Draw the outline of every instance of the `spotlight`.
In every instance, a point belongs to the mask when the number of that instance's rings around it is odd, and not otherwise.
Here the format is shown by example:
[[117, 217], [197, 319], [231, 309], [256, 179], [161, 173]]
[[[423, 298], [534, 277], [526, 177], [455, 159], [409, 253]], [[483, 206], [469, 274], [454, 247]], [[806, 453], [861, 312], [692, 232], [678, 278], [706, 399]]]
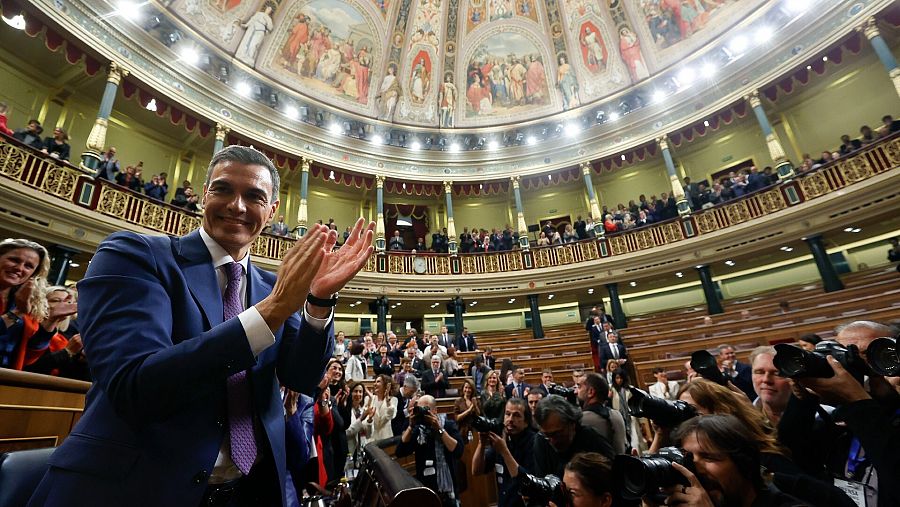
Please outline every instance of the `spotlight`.
[[732, 39], [727, 47], [734, 53], [739, 55], [745, 51], [749, 47], [749, 42], [746, 36], [742, 35], [739, 35]]
[[200, 54], [195, 47], [191, 46], [185, 46], [180, 50], [180, 54], [181, 60], [190, 65], [196, 66], [200, 59]]
[[299, 112], [297, 108], [293, 106], [288, 106], [285, 110], [285, 114], [289, 119], [293, 120], [297, 120], [299, 117]]
[[693, 68], [687, 67], [680, 70], [676, 76], [676, 80], [677, 80], [680, 86], [685, 87], [689, 86], [694, 82], [695, 78], [695, 72]]
[[565, 133], [568, 137], [576, 137], [581, 131], [581, 127], [574, 122], [570, 122], [564, 127]]
[[249, 97], [252, 91], [252, 88], [250, 84], [244, 81], [241, 81], [235, 85], [235, 89], [240, 96], [245, 97]]
[[496, 140], [492, 140], [488, 142], [488, 149], [491, 151], [497, 150], [499, 146], [497, 141]]
[[620, 113], [614, 111], [610, 113], [609, 117], [609, 121], [613, 121], [613, 122], [617, 120], [621, 117]]
[[792, 14], [797, 15], [801, 14], [809, 8], [810, 4], [810, 0], [788, 0], [785, 2], [785, 6], [788, 12]]
[[709, 127], [710, 125], [709, 121], [705, 119], [703, 123], [705, 127]]
[[758, 44], [762, 44], [767, 42], [771, 40], [774, 35], [772, 28], [768, 26], [762, 26], [756, 30], [755, 35], [755, 42]]
[[145, 108], [150, 111], [155, 112], [157, 111], [157, 104], [155, 98], [151, 98], [151, 100], [146, 104]]
[[334, 135], [339, 135], [342, 133], [342, 129], [340, 125], [336, 123], [333, 123], [329, 126], [328, 131]]
[[410, 144], [410, 148], [415, 151], [421, 149], [421, 145], [418, 141], [414, 141]]
[[535, 145], [537, 141], [537, 139], [533, 136], [528, 136], [526, 143], [529, 145]]
[[589, 293], [587, 294], [592, 294], [594, 293], [594, 289], [593, 288], [589, 288], [587, 292]]
[[137, 4], [128, 0], [124, 0], [120, 2], [119, 1], [117, 13], [123, 17], [131, 21], [138, 21], [141, 17], [140, 7], [145, 3]]
[[2, 16], [4, 22], [11, 27], [18, 30], [24, 30], [26, 26], [26, 20], [22, 14], [17, 14], [11, 18], [5, 17], [7, 16]]
[[383, 144], [384, 140], [382, 136], [381, 135], [376, 133], [372, 136], [371, 141], [373, 144], [377, 144], [378, 145]]
[[455, 153], [459, 152], [460, 148], [459, 144], [455, 142], [450, 145], [449, 150], [451, 153]]
[[714, 64], [708, 62], [703, 64], [700, 71], [701, 75], [707, 79], [711, 79], [717, 74], [717, 70]]
[[653, 92], [652, 96], [652, 100], [654, 103], [658, 103], [662, 102], [665, 98], [665, 92], [661, 90], [657, 90]]

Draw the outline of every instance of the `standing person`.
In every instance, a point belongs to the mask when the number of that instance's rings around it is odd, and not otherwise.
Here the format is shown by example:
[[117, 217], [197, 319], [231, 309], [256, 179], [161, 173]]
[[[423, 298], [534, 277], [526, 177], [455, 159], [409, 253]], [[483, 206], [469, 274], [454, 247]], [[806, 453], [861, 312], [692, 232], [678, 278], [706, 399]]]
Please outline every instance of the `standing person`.
[[472, 421], [477, 417], [481, 415], [480, 400], [476, 394], [474, 382], [470, 379], [466, 379], [462, 385], [460, 397], [454, 402], [454, 412], [459, 430], [464, 440], [464, 443], [468, 443], [468, 434]]
[[364, 344], [357, 342], [352, 342], [350, 349], [350, 355], [346, 365], [345, 374], [348, 380], [359, 381], [367, 378], [367, 363], [365, 359], [362, 355], [364, 350]]
[[601, 375], [596, 373], [589, 373], [579, 379], [576, 384], [576, 395], [582, 406], [582, 423], [595, 429], [610, 442], [616, 454], [623, 454], [627, 452], [627, 447], [625, 423], [621, 412], [612, 409], [608, 406], [609, 398], [609, 385]]
[[346, 437], [348, 444], [348, 454], [353, 456], [354, 462], [358, 462], [358, 457], [362, 450], [372, 437], [375, 408], [372, 404], [372, 400], [363, 384], [357, 381], [352, 381], [349, 386], [350, 394], [346, 407], [347, 419]]
[[[475, 336], [470, 334], [467, 327], [463, 327], [463, 331], [461, 335], [457, 341], [457, 350], [460, 352], [469, 352], [477, 350], [477, 344], [475, 338]], [[900, 250], [898, 250], [898, 255], [900, 255]], [[900, 257], [897, 258], [900, 260]]]
[[446, 391], [450, 386], [447, 376], [443, 369], [441, 368], [442, 362], [439, 356], [435, 355], [430, 360], [431, 368], [422, 372], [422, 388], [423, 392], [436, 398], [442, 398], [446, 396]]
[[116, 157], [117, 151], [115, 147], [110, 147], [104, 155], [96, 169], [96, 178], [105, 179], [112, 182], [116, 181], [117, 174], [120, 172], [120, 164]]
[[513, 371], [513, 381], [505, 387], [505, 392], [507, 399], [515, 397], [525, 399], [531, 387], [525, 382], [525, 373], [524, 369], [520, 367], [516, 367]]
[[512, 399], [506, 402], [503, 420], [504, 434], [500, 435], [493, 433], [481, 433], [472, 458], [473, 475], [479, 475], [493, 471], [497, 472], [498, 507], [524, 507], [524, 502], [518, 492], [519, 482], [515, 479], [521, 474], [530, 473], [534, 466], [533, 450], [536, 433], [532, 428], [532, 413], [527, 403], [520, 399]]
[[389, 375], [381, 374], [376, 377], [374, 384], [374, 396], [372, 400], [372, 405], [374, 409], [374, 415], [372, 441], [379, 441], [393, 437], [394, 435], [391, 425], [391, 421], [396, 417], [398, 408], [398, 401], [394, 394], [394, 385]]
[[480, 395], [483, 391], [487, 378], [487, 374], [491, 371], [484, 363], [484, 359], [483, 355], [479, 354], [475, 358], [469, 370], [469, 375], [473, 379], [477, 394]]
[[348, 453], [348, 444], [345, 431], [349, 422], [344, 418], [347, 414], [344, 408], [348, 393], [345, 382], [343, 365], [338, 358], [331, 358], [328, 362], [323, 380], [320, 384], [320, 388], [329, 392], [329, 401], [332, 409], [333, 429], [326, 444], [329, 448], [325, 450], [326, 455], [330, 455], [330, 467], [327, 471], [329, 482], [340, 479], [344, 473], [345, 459]]
[[897, 271], [900, 271], [900, 238], [890, 238], [890, 248], [888, 251], [888, 258], [889, 262], [898, 262], [896, 267]]
[[486, 377], [484, 388], [481, 397], [481, 402], [482, 412], [485, 417], [492, 419], [496, 419], [502, 415], [505, 402], [505, 398], [499, 378], [499, 373], [495, 370], [491, 370]]
[[51, 465], [32, 497], [33, 506], [71, 505], [72, 499], [90, 499], [94, 505], [144, 504], [193, 507], [230, 499], [240, 504], [283, 505], [285, 480], [284, 411], [278, 382], [297, 392], [311, 392], [321, 378], [331, 352], [334, 296], [360, 270], [372, 252], [373, 225], [358, 221], [349, 246], [333, 251], [336, 236], [316, 225], [284, 255], [277, 276], [252, 265], [249, 249], [279, 207], [279, 174], [270, 160], [255, 149], [232, 145], [213, 156], [204, 187], [204, 212], [201, 229], [180, 238], [115, 233], [99, 246], [84, 279], [79, 284], [79, 323], [94, 379], [83, 416], [50, 460]]
[[599, 315], [594, 315], [591, 320], [592, 322], [587, 329], [589, 333], [592, 360], [594, 365], [595, 372], [599, 372], [603, 371], [602, 364], [600, 358], [600, 349], [605, 343], [605, 335]]

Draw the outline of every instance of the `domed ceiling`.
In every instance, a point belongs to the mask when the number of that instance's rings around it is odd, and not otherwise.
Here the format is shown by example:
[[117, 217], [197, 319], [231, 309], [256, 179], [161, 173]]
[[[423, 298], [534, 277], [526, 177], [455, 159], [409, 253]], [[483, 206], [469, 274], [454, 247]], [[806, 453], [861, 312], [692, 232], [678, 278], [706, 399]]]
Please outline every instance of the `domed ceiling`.
[[607, 97], [672, 65], [719, 36], [740, 19], [752, 14], [765, 0], [455, 0], [173, 0], [166, 8], [203, 38], [254, 71], [321, 103], [364, 117], [415, 126], [446, 128], [467, 128], [506, 124], [548, 116]]

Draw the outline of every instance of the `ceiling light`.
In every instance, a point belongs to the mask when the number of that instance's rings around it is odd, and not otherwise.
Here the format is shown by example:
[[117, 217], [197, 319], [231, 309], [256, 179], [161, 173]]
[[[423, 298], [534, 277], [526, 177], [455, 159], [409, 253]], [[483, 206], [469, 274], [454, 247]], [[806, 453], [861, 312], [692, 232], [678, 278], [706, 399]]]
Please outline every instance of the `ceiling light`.
[[70, 267], [75, 268], [81, 267], [79, 263], [72, 262], [69, 265]]
[[479, 184], [479, 189], [482, 190], [483, 190], [483, 184]]
[[609, 118], [610, 121], [615, 121], [619, 119], [620, 117], [620, 113], [616, 111], [614, 111], [610, 113]]
[[157, 104], [155, 98], [151, 98], [151, 99], [147, 104], [145, 107], [147, 110], [155, 112], [157, 111]]
[[853, 232], [854, 228], [855, 227], [848, 227], [844, 229], [844, 232]]
[[729, 266], [734, 266], [735, 264], [736, 263], [732, 260], [727, 260], [726, 259], [725, 264]]
[[806, 68], [808, 70], [812, 70], [812, 66], [811, 65], [807, 65]]
[[660, 90], [657, 90], [653, 92], [652, 96], [652, 100], [654, 103], [658, 103], [663, 101], [664, 100], [666, 96], [664, 91]]
[[529, 145], [535, 145], [537, 141], [537, 139], [533, 136], [528, 136], [526, 140], [526, 143]]
[[788, 246], [782, 246], [780, 249], [780, 250], [785, 252], [789, 252], [793, 251], [793, 248]]
[[730, 41], [728, 47], [733, 53], [738, 54], [742, 53], [746, 50], [749, 45], [749, 42], [746, 36], [742, 35], [738, 35]]
[[514, 303], [515, 302], [515, 298], [510, 298], [508, 302], [510, 304]]
[[396, 307], [397, 305], [395, 304], [393, 305], [391, 305], [391, 309], [397, 308]]
[[703, 123], [705, 127], [709, 127], [710, 125], [709, 121], [705, 119]]
[[328, 128], [329, 132], [333, 134], [334, 135], [338, 135], [342, 133], [342, 129], [340, 125], [336, 123], [332, 123]]
[[632, 287], [636, 287], [637, 283], [634, 281], [632, 281], [628, 284]]
[[589, 288], [588, 290], [588, 294], [592, 294], [594, 293], [594, 289], [593, 288]]
[[774, 33], [771, 27], [767, 26], [762, 26], [756, 30], [755, 35], [755, 42], [758, 44], [762, 44], [767, 42], [772, 39]]
[[413, 141], [410, 146], [411, 149], [415, 151], [419, 150], [421, 148], [421, 144], [417, 141]]
[[576, 137], [581, 131], [581, 127], [574, 123], [569, 123], [564, 127], [565, 133], [568, 137]]
[[328, 179], [333, 180], [335, 180], [335, 174], [333, 170], [330, 170], [329, 173]]
[[3, 21], [12, 28], [20, 30], [24, 30], [26, 26], [26, 20], [22, 14], [18, 14], [10, 18], [5, 17], [7, 16], [3, 16]]
[[685, 275], [681, 272], [676, 272], [675, 275], [676, 277], [681, 278]]
[[695, 268], [697, 269], [701, 269], [705, 266], [701, 265], [696, 265]]
[[244, 97], [249, 97], [251, 93], [252, 89], [249, 83], [244, 81], [236, 83], [235, 88], [238, 94]]
[[556, 296], [553, 294], [548, 294], [547, 298], [550, 299], [552, 299]]
[[828, 57], [827, 56], [823, 56], [822, 59], [823, 62], [827, 62], [828, 61]]
[[862, 231], [862, 229], [860, 228], [855, 228], [850, 232], [857, 233], [858, 233]]
[[297, 108], [293, 106], [288, 106], [285, 110], [285, 115], [289, 118], [293, 120], [297, 120], [299, 117], [299, 112]]
[[624, 155], [623, 153], [620, 157], [622, 161], [625, 161], [626, 159], [625, 153]]
[[449, 150], [452, 154], [453, 153], [459, 152], [460, 148], [459, 144], [454, 142], [450, 145]]
[[372, 144], [383, 144], [384, 140], [384, 138], [379, 134], [374, 134], [371, 139]]
[[398, 302], [397, 301], [396, 306], [402, 306], [402, 302]]
[[800, 14], [809, 8], [810, 0], [787, 0], [785, 5], [788, 11], [793, 14]]
[[684, 68], [677, 74], [676, 79], [681, 86], [685, 87], [690, 85], [694, 81], [695, 77], [695, 73], [693, 69], [689, 67]]
[[196, 48], [192, 46], [185, 46], [180, 50], [180, 54], [181, 60], [190, 65], [196, 65], [200, 60], [200, 54]]
[[716, 66], [711, 63], [706, 63], [702, 65], [700, 72], [702, 76], [708, 79], [712, 79], [717, 72]]
[[497, 141], [496, 140], [492, 140], [488, 142], [488, 149], [492, 151], [498, 149], [499, 145]]
[[360, 301], [356, 301], [355, 304], [358, 305], [363, 303]]
[[134, 21], [138, 21], [141, 16], [140, 7], [145, 3], [137, 4], [127, 0], [124, 0], [120, 2], [119, 1], [117, 13], [129, 20]]

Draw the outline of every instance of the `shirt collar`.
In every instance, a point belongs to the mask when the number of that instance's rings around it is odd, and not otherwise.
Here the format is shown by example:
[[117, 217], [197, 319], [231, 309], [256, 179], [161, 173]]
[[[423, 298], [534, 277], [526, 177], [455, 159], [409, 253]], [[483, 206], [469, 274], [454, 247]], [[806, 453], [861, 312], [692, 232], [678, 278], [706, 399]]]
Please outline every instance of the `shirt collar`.
[[[231, 262], [235, 262], [231, 255], [226, 252], [224, 248], [219, 245], [207, 232], [202, 226], [199, 231], [202, 240], [209, 252], [211, 257], [214, 269], [217, 269], [222, 266]], [[244, 273], [247, 273], [249, 261], [249, 254], [237, 262], [243, 267]]]

